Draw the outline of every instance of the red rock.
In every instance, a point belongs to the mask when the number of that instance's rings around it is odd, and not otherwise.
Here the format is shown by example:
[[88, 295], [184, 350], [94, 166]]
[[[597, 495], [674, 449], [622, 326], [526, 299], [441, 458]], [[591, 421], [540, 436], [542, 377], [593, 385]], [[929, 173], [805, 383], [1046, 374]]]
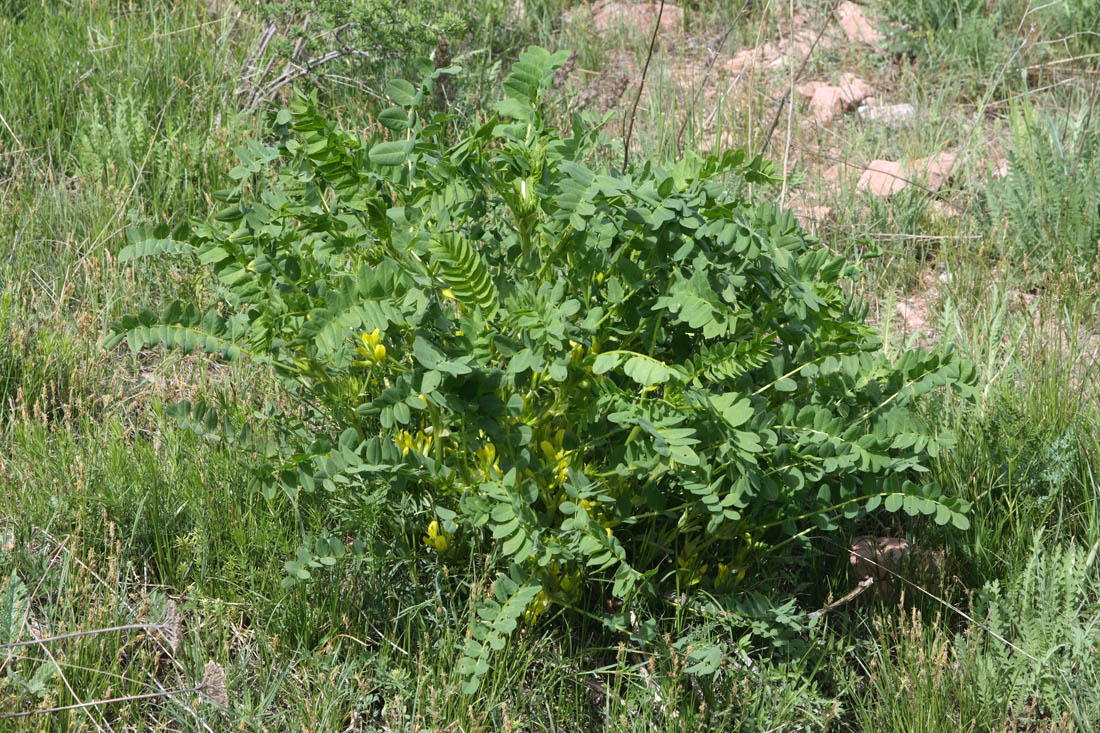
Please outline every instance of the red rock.
[[864, 537], [856, 537], [851, 547], [849, 562], [854, 577], [858, 582], [872, 577], [875, 581], [885, 581], [893, 579], [890, 571], [897, 572], [910, 552], [910, 543], [904, 539], [889, 537]]
[[859, 6], [849, 0], [845, 0], [837, 7], [836, 11], [841, 27], [849, 41], [868, 44], [878, 51], [883, 51], [881, 44], [883, 36], [878, 30], [874, 28]]
[[829, 86], [826, 82], [816, 81], [809, 81], [800, 84], [796, 87], [799, 94], [808, 99], [813, 97], [818, 88]]
[[873, 96], [875, 92], [874, 88], [868, 83], [862, 79], [850, 73], [845, 72], [841, 77], [839, 87], [846, 105], [850, 107], [856, 106], [868, 97]]
[[[646, 34], [651, 33], [656, 22], [661, 6], [659, 2], [636, 3], [626, 2], [609, 2], [601, 4], [583, 4], [565, 14], [565, 24], [582, 23], [598, 34], [604, 34], [617, 28], [623, 28]], [[660, 17], [659, 37], [682, 34], [684, 27], [684, 12], [682, 8], [670, 3], [666, 3]]]
[[874, 94], [874, 90], [867, 82], [852, 74], [844, 73], [838, 85], [832, 85], [824, 82], [812, 81], [798, 85], [799, 94], [810, 98], [809, 107], [814, 120], [819, 124], [826, 124], [843, 112], [857, 105], [866, 98]]
[[914, 173], [910, 178], [917, 178], [933, 191], [938, 191], [950, 178], [954, 171], [959, 156], [953, 153], [941, 153], [941, 154], [918, 160], [912, 166]]
[[810, 101], [810, 109], [814, 119], [819, 124], [825, 125], [844, 111], [846, 104], [842, 90], [838, 87], [826, 85], [818, 88], [814, 93]]
[[903, 164], [884, 160], [873, 160], [861, 176], [857, 184], [857, 188], [871, 193], [877, 196], [890, 196], [906, 187], [907, 183]]

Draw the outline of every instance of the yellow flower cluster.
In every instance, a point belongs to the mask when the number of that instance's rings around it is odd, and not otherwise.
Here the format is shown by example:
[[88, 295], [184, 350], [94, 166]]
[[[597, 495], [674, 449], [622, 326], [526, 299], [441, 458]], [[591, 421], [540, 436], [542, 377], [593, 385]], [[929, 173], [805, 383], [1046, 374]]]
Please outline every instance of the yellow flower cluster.
[[406, 456], [411, 451], [422, 454], [426, 454], [431, 450], [432, 442], [432, 436], [426, 434], [422, 431], [418, 431], [415, 436], [407, 431], [400, 431], [395, 438], [395, 442], [402, 452], [402, 456]]
[[449, 538], [441, 529], [438, 521], [433, 520], [428, 527], [427, 534], [422, 538], [425, 544], [433, 548], [439, 552], [445, 551], [449, 545]]
[[537, 619], [550, 607], [550, 597], [544, 588], [538, 593], [524, 612], [524, 619], [528, 626], [533, 625]]
[[372, 332], [360, 334], [361, 345], [357, 347], [357, 352], [361, 358], [353, 362], [353, 366], [366, 367], [371, 366], [384, 360], [387, 353], [386, 347], [380, 341], [380, 330], [376, 327]]
[[696, 542], [689, 541], [681, 552], [677, 554], [676, 559], [681, 586], [694, 586], [706, 575], [709, 565], [699, 563]]
[[483, 472], [486, 479], [491, 479], [493, 470], [498, 474], [502, 474], [501, 468], [497, 459], [495, 445], [491, 442], [486, 441], [475, 453], [475, 457], [477, 464]]
[[546, 460], [552, 467], [552, 485], [562, 486], [568, 476], [568, 459], [562, 445], [564, 438], [564, 429], [559, 429], [554, 436], [555, 442], [553, 443], [549, 440], [541, 440], [540, 447]]
[[583, 345], [571, 340], [569, 342], [571, 348], [570, 357], [571, 365], [575, 367], [579, 365], [583, 359], [585, 350]]
[[564, 570], [556, 560], [547, 565], [547, 571], [557, 589], [549, 590], [544, 586], [525, 611], [525, 620], [528, 625], [535, 623], [540, 616], [548, 610], [556, 599], [560, 601], [567, 599], [571, 601], [575, 599], [581, 585], [582, 574], [579, 568], [569, 571]]

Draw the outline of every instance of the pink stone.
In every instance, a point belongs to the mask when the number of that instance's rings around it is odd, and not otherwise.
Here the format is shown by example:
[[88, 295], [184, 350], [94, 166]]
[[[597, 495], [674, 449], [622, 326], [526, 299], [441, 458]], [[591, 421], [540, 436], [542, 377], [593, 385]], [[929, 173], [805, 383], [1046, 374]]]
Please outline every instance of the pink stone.
[[850, 73], [845, 72], [841, 77], [839, 86], [845, 102], [847, 106], [852, 107], [857, 105], [867, 98], [875, 94], [874, 88], [868, 83], [862, 79]]
[[826, 124], [842, 113], [846, 106], [843, 92], [839, 87], [829, 86], [822, 86], [815, 91], [810, 101], [810, 108], [815, 121], [822, 125]]
[[873, 27], [859, 6], [849, 0], [845, 0], [838, 6], [836, 11], [841, 27], [849, 41], [865, 43], [877, 50], [882, 52], [881, 42], [884, 36]]
[[892, 580], [891, 570], [896, 573], [910, 553], [910, 543], [904, 539], [889, 537], [873, 537], [863, 536], [855, 539], [851, 547], [849, 560], [852, 573], [858, 582], [872, 577], [876, 581]]
[[941, 153], [941, 154], [918, 160], [913, 165], [915, 177], [919, 178], [933, 191], [938, 191], [951, 177], [958, 158], [955, 153]]
[[[636, 3], [626, 2], [610, 2], [600, 5], [583, 5], [565, 15], [566, 24], [576, 22], [585, 24], [599, 35], [617, 28], [623, 28], [646, 34], [651, 33], [656, 23], [661, 6], [659, 2]], [[683, 9], [671, 3], [666, 3], [660, 15], [660, 27], [658, 32], [660, 36], [679, 35], [684, 31], [684, 13]]]
[[883, 160], [873, 160], [861, 176], [857, 184], [858, 189], [868, 191], [877, 196], [889, 196], [905, 188], [907, 184], [904, 168], [901, 163]]
[[808, 99], [813, 97], [818, 88], [829, 86], [826, 82], [816, 81], [809, 81], [798, 85], [797, 90], [799, 94]]

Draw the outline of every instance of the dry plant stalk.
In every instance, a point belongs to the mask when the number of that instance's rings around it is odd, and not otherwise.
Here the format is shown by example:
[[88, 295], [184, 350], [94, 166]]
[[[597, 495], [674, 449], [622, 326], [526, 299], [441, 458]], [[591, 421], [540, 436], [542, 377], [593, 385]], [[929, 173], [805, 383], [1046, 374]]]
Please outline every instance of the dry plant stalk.
[[224, 708], [228, 707], [227, 681], [223, 667], [212, 660], [205, 665], [203, 681], [197, 686], [183, 689], [162, 691], [83, 702], [70, 705], [11, 713], [0, 713], [0, 720], [19, 718], [78, 709], [82, 709], [116, 703], [164, 697], [173, 697], [197, 692], [208, 700]]

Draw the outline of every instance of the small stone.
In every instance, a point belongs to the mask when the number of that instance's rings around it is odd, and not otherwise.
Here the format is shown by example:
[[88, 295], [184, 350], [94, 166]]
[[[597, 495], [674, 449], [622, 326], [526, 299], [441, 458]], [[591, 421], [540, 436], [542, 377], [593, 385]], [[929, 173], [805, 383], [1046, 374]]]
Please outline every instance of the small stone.
[[725, 67], [728, 72], [735, 75], [747, 70], [759, 63], [767, 63], [773, 61], [780, 54], [779, 47], [769, 42], [757, 48], [745, 49], [738, 52], [725, 63]]
[[874, 28], [859, 6], [849, 0], [845, 0], [837, 8], [836, 12], [841, 26], [848, 40], [852, 42], [859, 42], [867, 44], [878, 51], [882, 52], [881, 42], [884, 36]]
[[641, 33], [651, 33], [655, 24], [660, 16], [659, 37], [671, 36], [682, 34], [684, 26], [684, 12], [682, 8], [670, 3], [665, 4], [662, 13], [660, 3], [655, 2], [641, 3], [619, 2], [610, 2], [593, 8], [591, 5], [582, 5], [565, 15], [566, 24], [582, 23], [598, 34], [604, 34], [617, 28], [629, 29]]
[[808, 99], [811, 99], [819, 88], [830, 86], [826, 82], [816, 81], [809, 81], [800, 84], [796, 87], [800, 95]]
[[887, 581], [892, 579], [892, 571], [897, 572], [910, 552], [910, 543], [905, 539], [889, 537], [864, 537], [856, 537], [851, 547], [849, 561], [853, 576], [858, 582], [872, 577], [875, 581]]
[[836, 183], [840, 181], [842, 176], [843, 168], [842, 164], [837, 163], [827, 168], [823, 174], [823, 179], [829, 183]]
[[853, 107], [869, 96], [874, 95], [874, 89], [867, 82], [852, 74], [844, 73], [837, 85], [814, 81], [803, 83], [797, 88], [800, 94], [810, 99], [809, 106], [813, 119], [819, 124], [826, 124], [848, 109]]
[[953, 153], [942, 153], [937, 155], [918, 160], [913, 165], [915, 176], [919, 178], [933, 191], [938, 191], [950, 178], [959, 157]]
[[902, 163], [883, 160], [873, 160], [861, 176], [857, 184], [859, 190], [868, 191], [874, 195], [884, 197], [892, 195], [906, 187], [907, 183]]
[[826, 85], [817, 89], [810, 101], [811, 114], [816, 122], [823, 125], [828, 123], [844, 111], [846, 104], [844, 95], [839, 87]]
[[868, 83], [862, 79], [850, 73], [847, 72], [841, 75], [839, 86], [843, 98], [847, 106], [852, 107], [858, 105], [865, 99], [875, 94], [874, 88]]
[[915, 119], [915, 108], [909, 103], [901, 104], [877, 106], [872, 103], [869, 97], [865, 104], [859, 107], [857, 111], [861, 119], [868, 121], [879, 121], [889, 124], [907, 122]]

